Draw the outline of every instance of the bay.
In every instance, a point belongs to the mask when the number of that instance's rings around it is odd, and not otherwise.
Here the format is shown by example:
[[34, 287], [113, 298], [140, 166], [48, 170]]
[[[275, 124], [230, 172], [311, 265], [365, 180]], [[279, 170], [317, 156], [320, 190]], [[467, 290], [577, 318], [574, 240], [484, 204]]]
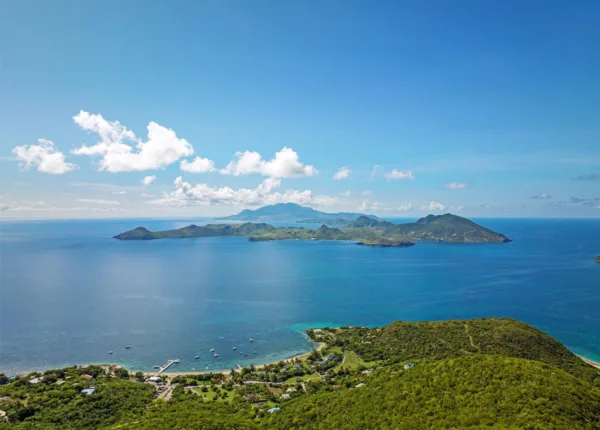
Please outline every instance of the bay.
[[[115, 363], [145, 371], [176, 357], [182, 361], [175, 370], [222, 370], [237, 366], [272, 362], [307, 351], [314, 347], [302, 333], [306, 328], [333, 325], [384, 325], [396, 320], [433, 320], [482, 317], [508, 317], [525, 321], [551, 334], [577, 353], [600, 362], [600, 265], [592, 261], [600, 252], [600, 219], [482, 219], [474, 220], [515, 240], [505, 244], [419, 244], [410, 248], [370, 248], [342, 242], [291, 241], [249, 243], [246, 238], [210, 238], [146, 241], [116, 241], [111, 236], [141, 225], [153, 230], [175, 228], [209, 220], [118, 220], [0, 222], [0, 373], [12, 373], [89, 363]], [[221, 355], [213, 358], [212, 347]]]

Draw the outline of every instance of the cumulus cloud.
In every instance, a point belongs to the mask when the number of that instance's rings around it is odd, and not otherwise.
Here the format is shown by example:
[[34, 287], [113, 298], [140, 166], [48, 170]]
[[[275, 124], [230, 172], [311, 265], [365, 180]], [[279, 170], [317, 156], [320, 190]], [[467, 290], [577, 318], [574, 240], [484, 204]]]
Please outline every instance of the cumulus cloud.
[[173, 206], [193, 206], [197, 205], [206, 206], [218, 205], [249, 206], [269, 205], [279, 203], [296, 203], [302, 205], [308, 205], [323, 206], [336, 204], [339, 200], [335, 197], [314, 195], [310, 190], [301, 191], [289, 190], [282, 193], [272, 191], [280, 186], [281, 182], [280, 178], [268, 178], [263, 181], [254, 189], [243, 188], [239, 189], [233, 189], [229, 187], [211, 187], [206, 184], [198, 184], [194, 186], [179, 176], [174, 182], [175, 191], [163, 193], [162, 197], [148, 203]]
[[76, 199], [76, 201], [86, 203], [102, 205], [118, 205], [121, 204], [117, 201], [113, 200], [97, 199], [92, 199], [82, 198], [80, 199]]
[[390, 172], [388, 172], [383, 175], [389, 180], [394, 180], [415, 179], [415, 178], [411, 170], [405, 171], [399, 171], [398, 169], [394, 169]]
[[424, 211], [439, 212], [443, 211], [447, 208], [443, 204], [435, 201], [430, 201], [429, 203], [421, 205], [420, 210]]
[[468, 188], [468, 184], [464, 183], [462, 183], [452, 182], [445, 185], [445, 187], [449, 189], [463, 189]]
[[402, 211], [400, 212], [405, 212], [409, 211], [413, 209], [413, 207], [412, 203], [408, 202], [410, 203], [400, 204], [402, 205], [398, 206], [397, 210]]
[[[98, 135], [100, 141], [94, 145], [90, 146], [83, 145], [71, 152], [76, 155], [100, 156], [99, 171], [118, 172], [142, 171], [163, 168], [175, 162], [181, 158], [192, 155], [194, 150], [191, 144], [184, 139], [178, 138], [175, 132], [154, 122], [150, 122], [147, 127], [148, 138], [145, 142], [137, 138], [135, 134], [117, 121], [108, 121], [100, 114], [91, 114], [82, 110], [73, 119], [76, 124], [84, 130]], [[135, 147], [127, 143], [127, 141], [134, 143]]]
[[548, 194], [544, 192], [543, 192], [541, 193], [540, 193], [531, 197], [531, 199], [548, 199], [552, 197]]
[[145, 186], [151, 185], [151, 184], [155, 182], [156, 178], [156, 175], [148, 175], [150, 176], [145, 176], [141, 181], [141, 183]]
[[182, 160], [180, 164], [180, 169], [185, 172], [194, 173], [205, 173], [212, 172], [216, 171], [213, 161], [207, 158], [197, 157], [193, 161], [189, 162], [188, 160]]
[[596, 174], [582, 175], [578, 176], [572, 179], [575, 179], [573, 180], [588, 181], [600, 181], [600, 173], [594, 173]]
[[351, 173], [351, 170], [346, 166], [345, 166], [341, 168], [334, 174], [333, 179], [336, 180], [342, 180], [348, 178]]
[[340, 194], [346, 197], [349, 197], [351, 195], [351, 191], [349, 190], [344, 191], [346, 192], [344, 192]]
[[64, 154], [57, 149], [52, 141], [40, 138], [37, 145], [29, 145], [17, 146], [13, 148], [12, 152], [20, 162], [21, 169], [28, 169], [34, 166], [40, 172], [52, 174], [63, 174], [78, 168], [75, 164], [66, 162]]
[[308, 177], [316, 175], [318, 172], [314, 166], [309, 165], [305, 165], [299, 161], [299, 156], [292, 148], [284, 147], [281, 151], [277, 152], [272, 160], [268, 161], [263, 160], [261, 155], [257, 152], [252, 151], [236, 152], [236, 159], [231, 161], [225, 168], [219, 171], [223, 174], [236, 176], [254, 174], [260, 174], [267, 177], [278, 178]]

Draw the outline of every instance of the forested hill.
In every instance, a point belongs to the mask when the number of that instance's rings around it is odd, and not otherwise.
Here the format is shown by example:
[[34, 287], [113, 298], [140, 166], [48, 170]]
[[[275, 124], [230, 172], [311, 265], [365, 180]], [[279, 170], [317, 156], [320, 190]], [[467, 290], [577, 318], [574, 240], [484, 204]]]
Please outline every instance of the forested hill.
[[[175, 376], [163, 383], [146, 382], [142, 372], [132, 375], [124, 368], [94, 366], [69, 368], [25, 375], [12, 379], [0, 374], [0, 410], [6, 412], [7, 421], [0, 420], [0, 429], [192, 429], [445, 429], [600, 429], [600, 372], [585, 363], [553, 338], [529, 325], [509, 319], [475, 319], [432, 322], [397, 322], [384, 327], [346, 327], [309, 330], [307, 335], [324, 346], [304, 359], [236, 370], [229, 374], [200, 374]], [[83, 390], [92, 388], [94, 392], [87, 394]]]
[[409, 246], [416, 242], [481, 243], [498, 243], [511, 241], [506, 236], [492, 231], [469, 220], [452, 214], [438, 216], [430, 215], [414, 223], [397, 224], [368, 217], [361, 216], [339, 228], [333, 228], [325, 225], [315, 229], [300, 227], [275, 227], [265, 223], [219, 224], [211, 224], [203, 226], [191, 225], [180, 229], [152, 232], [142, 227], [118, 234], [113, 238], [121, 240], [142, 240], [221, 236], [247, 236], [252, 241], [283, 240], [293, 239], [302, 240], [339, 240], [354, 241], [373, 246]]
[[332, 225], [340, 225], [356, 219], [361, 216], [367, 216], [374, 219], [379, 219], [375, 216], [356, 213], [341, 212], [335, 213], [328, 213], [315, 210], [309, 207], [303, 206], [293, 203], [281, 203], [279, 204], [270, 205], [254, 210], [246, 209], [237, 214], [219, 218], [221, 220], [253, 221], [256, 222], [295, 222], [314, 223]]

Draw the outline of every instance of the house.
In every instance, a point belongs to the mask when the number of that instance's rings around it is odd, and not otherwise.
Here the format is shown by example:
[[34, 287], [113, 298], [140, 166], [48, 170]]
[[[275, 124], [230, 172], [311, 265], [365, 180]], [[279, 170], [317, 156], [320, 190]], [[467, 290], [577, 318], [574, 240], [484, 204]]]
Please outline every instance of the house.
[[81, 393], [87, 395], [91, 395], [95, 393], [95, 387], [90, 387], [90, 388], [82, 390]]
[[287, 400], [291, 398], [292, 397], [288, 394], [282, 394], [281, 398]]
[[297, 390], [294, 388], [289, 388], [285, 391], [288, 393], [294, 392]]
[[35, 377], [30, 380], [29, 381], [30, 384], [36, 384], [42, 381], [41, 380], [39, 377]]
[[408, 363], [403, 366], [404, 370], [408, 370], [414, 367], [416, 365], [413, 363]]
[[81, 377], [88, 380], [94, 379], [92, 378], [94, 377], [88, 374], [82, 374]]
[[272, 413], [278, 411], [282, 410], [281, 409], [277, 407], [273, 407], [275, 408], [272, 408], [267, 411], [268, 413]]
[[157, 383], [162, 381], [162, 378], [158, 376], [153, 376], [149, 378], [148, 381]]

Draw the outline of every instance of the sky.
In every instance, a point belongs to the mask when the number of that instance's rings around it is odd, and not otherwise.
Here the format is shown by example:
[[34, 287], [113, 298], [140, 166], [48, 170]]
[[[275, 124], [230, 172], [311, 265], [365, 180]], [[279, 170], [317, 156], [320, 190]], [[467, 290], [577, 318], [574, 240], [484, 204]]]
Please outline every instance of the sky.
[[102, 1], [98, 2], [6, 0], [0, 8], [0, 218], [204, 217], [226, 215], [272, 203], [293, 202], [325, 211], [362, 211], [385, 217], [414, 217], [447, 212], [476, 217], [600, 217], [600, 1], [375, 1]]

